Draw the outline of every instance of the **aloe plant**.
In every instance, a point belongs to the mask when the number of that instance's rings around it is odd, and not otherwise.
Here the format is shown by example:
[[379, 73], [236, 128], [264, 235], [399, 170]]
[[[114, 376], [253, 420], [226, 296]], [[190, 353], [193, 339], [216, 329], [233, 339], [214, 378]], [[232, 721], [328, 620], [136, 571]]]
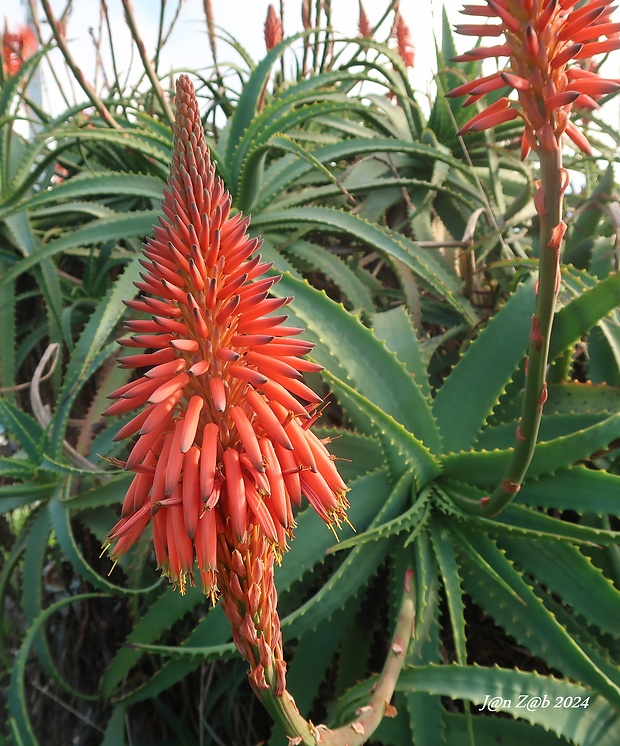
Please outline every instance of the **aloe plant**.
[[[613, 744], [619, 739], [617, 490], [618, 486], [618, 279], [612, 247], [616, 223], [612, 167], [602, 175], [594, 159], [569, 163], [587, 174], [584, 194], [570, 193], [562, 282], [549, 355], [548, 398], [541, 421], [540, 441], [520, 493], [496, 520], [470, 514], [468, 507], [494, 490], [510, 458], [524, 384], [526, 348], [533, 308], [537, 242], [533, 203], [535, 169], [514, 159], [514, 122], [468, 140], [469, 164], [454, 133], [467, 118], [454, 103], [438, 95], [428, 120], [416, 103], [401, 59], [383, 43], [362, 38], [334, 59], [312, 54], [314, 40], [327, 38], [309, 27], [299, 43], [316, 65], [311, 76], [273, 77], [293, 39], [286, 39], [255, 66], [247, 57], [242, 95], [221, 87], [221, 68], [203, 76], [208, 139], [237, 209], [253, 212], [252, 229], [265, 237], [263, 254], [285, 278], [273, 290], [295, 298], [288, 311], [316, 344], [312, 357], [326, 369], [306, 380], [320, 395], [333, 392], [320, 429], [349, 485], [350, 521], [337, 542], [309, 509], [297, 514], [296, 538], [276, 574], [289, 687], [304, 718], [336, 728], [356, 721], [388, 653], [408, 569], [416, 623], [391, 707], [371, 741], [383, 744], [540, 743]], [[113, 439], [119, 424], [100, 421], [107, 393], [131, 380], [112, 365], [118, 331], [138, 272], [139, 239], [151, 233], [173, 137], [155, 93], [120, 92], [102, 99], [119, 126], [110, 128], [97, 112], [86, 120], [81, 103], [54, 120], [41, 113], [42, 129], [31, 141], [15, 134], [16, 108], [25, 95], [20, 80], [8, 79], [2, 86], [1, 202], [2, 320], [0, 423], [8, 440], [9, 454], [0, 457], [0, 509], [16, 539], [2, 554], [0, 653], [9, 691], [7, 720], [14, 741], [34, 745], [43, 738], [32, 709], [31, 670], [38, 670], [59, 697], [96, 722], [104, 745], [126, 743], [126, 723], [141, 723], [140, 708], [154, 701], [174, 743], [269, 738], [270, 726], [254, 707], [224, 614], [192, 587], [182, 598], [156, 576], [147, 540], [139, 542], [108, 578], [110, 563], [97, 557], [130, 480], [113, 465], [125, 452]], [[96, 684], [58, 655], [59, 639], [86, 618]], [[444, 90], [479, 74], [476, 62], [459, 71], [447, 61], [455, 53], [446, 21], [440, 54]], [[356, 85], [375, 76], [396, 100], [356, 95]], [[468, 251], [457, 272], [442, 244]], [[541, 699], [531, 711], [518, 705], [523, 694]], [[22, 67], [26, 75], [46, 54], [45, 50]], [[271, 733], [271, 746], [285, 741], [277, 726]], [[27, 308], [34, 303], [42, 312], [33, 323]], [[213, 123], [217, 105], [228, 119]], [[512, 717], [487, 717], [492, 708]]]

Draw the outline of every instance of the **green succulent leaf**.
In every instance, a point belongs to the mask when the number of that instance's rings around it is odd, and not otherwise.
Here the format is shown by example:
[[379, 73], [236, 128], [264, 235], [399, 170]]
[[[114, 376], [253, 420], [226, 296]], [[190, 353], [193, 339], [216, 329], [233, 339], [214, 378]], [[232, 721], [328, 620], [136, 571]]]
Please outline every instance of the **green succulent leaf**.
[[[441, 431], [446, 453], [461, 451], [471, 447], [508, 383], [527, 349], [534, 305], [534, 279], [523, 282], [485, 327], [474, 342], [470, 345], [439, 390], [433, 404], [433, 411]], [[458, 411], [458, 426], [454, 421]]]
[[[567, 436], [561, 437], [538, 445], [528, 471], [528, 477], [534, 478], [555, 472], [571, 465], [580, 460], [588, 458], [597, 451], [604, 450], [616, 439], [620, 436], [620, 415], [615, 415]], [[443, 460], [444, 472], [447, 476], [482, 487], [492, 486], [500, 482], [511, 454], [511, 450], [488, 452], [467, 452], [446, 455]]]
[[[318, 361], [378, 407], [397, 420], [424, 442], [433, 453], [439, 452], [440, 448], [437, 430], [431, 414], [429, 404], [421, 389], [394, 355], [354, 316], [350, 314], [341, 306], [307, 284], [286, 275], [275, 287], [278, 295], [295, 295], [295, 300], [290, 309], [301, 322], [314, 334], [318, 344], [312, 354]], [[382, 372], [379, 377], [370, 368], [370, 364]], [[384, 386], [383, 380], [390, 380], [390, 386]]]
[[391, 234], [354, 214], [323, 207], [303, 207], [267, 213], [254, 218], [253, 223], [254, 228], [276, 229], [306, 227], [324, 231], [331, 231], [350, 234], [365, 244], [402, 262], [417, 276], [421, 279], [440, 297], [471, 323], [477, 323], [478, 317], [476, 311], [462, 296], [457, 279], [446, 271], [442, 265], [427, 252], [421, 249], [413, 242], [397, 234]]
[[382, 444], [392, 471], [398, 478], [410, 468], [418, 489], [422, 489], [430, 480], [439, 475], [441, 468], [439, 461], [435, 458], [422, 442], [409, 432], [397, 421], [363, 396], [354, 389], [326, 371], [323, 374], [337, 393], [341, 401], [347, 401], [355, 407], [373, 423], [373, 428]]

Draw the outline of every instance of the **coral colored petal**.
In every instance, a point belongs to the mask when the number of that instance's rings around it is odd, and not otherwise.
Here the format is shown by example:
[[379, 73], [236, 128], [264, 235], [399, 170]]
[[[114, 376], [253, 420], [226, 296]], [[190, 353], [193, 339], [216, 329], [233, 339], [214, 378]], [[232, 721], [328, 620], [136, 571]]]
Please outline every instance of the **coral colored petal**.
[[293, 451], [289, 451], [282, 448], [276, 443], [274, 446], [277, 458], [280, 464], [284, 481], [289, 498], [299, 507], [301, 504], [301, 486], [299, 473], [300, 469]]
[[237, 334], [232, 337], [231, 342], [232, 346], [240, 348], [254, 348], [254, 347], [268, 344], [274, 340], [274, 336], [272, 335]]
[[243, 540], [246, 532], [247, 509], [246, 504], [246, 497], [244, 483], [239, 460], [239, 455], [235, 449], [227, 449], [223, 455], [223, 462], [226, 481], [227, 500], [232, 529], [239, 541]]
[[178, 485], [179, 480], [183, 466], [184, 456], [180, 449], [181, 440], [183, 432], [184, 419], [178, 419], [175, 423], [173, 436], [168, 457], [168, 462], [166, 466], [165, 492], [166, 496], [171, 495]]
[[174, 351], [169, 349], [163, 349], [152, 353], [128, 356], [119, 359], [118, 364], [119, 368], [124, 369], [138, 368], [146, 366], [157, 365], [166, 362], [171, 361], [175, 359]]
[[224, 412], [226, 408], [226, 390], [223, 382], [221, 378], [211, 378], [209, 381], [209, 387], [215, 409], [219, 412]]
[[545, 108], [549, 111], [569, 105], [575, 102], [579, 95], [578, 91], [567, 90], [545, 99]]
[[263, 397], [255, 390], [249, 389], [246, 395], [246, 399], [256, 414], [262, 426], [271, 439], [278, 443], [283, 448], [287, 450], [292, 450], [293, 446], [280, 421], [271, 409]]
[[254, 468], [259, 472], [264, 472], [264, 467], [262, 461], [262, 456], [254, 429], [248, 417], [243, 409], [239, 406], [233, 406], [229, 411], [242, 443]]
[[261, 373], [268, 377], [273, 373], [278, 374], [282, 376], [299, 379], [302, 377], [297, 369], [285, 362], [273, 356], [269, 356], [255, 351], [251, 351], [246, 354], [245, 359], [248, 363], [257, 367]]
[[162, 423], [170, 421], [172, 418], [174, 409], [182, 397], [182, 392], [178, 391], [164, 401], [158, 404], [153, 406], [148, 417], [141, 428], [140, 433], [142, 435], [146, 434], [160, 427]]
[[131, 436], [138, 432], [154, 408], [154, 405], [149, 407], [139, 414], [131, 419], [127, 424], [120, 429], [113, 439], [116, 442]]
[[607, 39], [607, 40], [588, 43], [584, 44], [583, 48], [579, 53], [575, 55], [575, 59], [586, 59], [600, 54], [604, 54], [620, 48], [620, 39]]
[[511, 52], [509, 45], [505, 44], [503, 45], [498, 45], [486, 48], [480, 47], [470, 50], [464, 54], [453, 57], [450, 61], [457, 62], [464, 62], [480, 60], [492, 57], [510, 56]]
[[194, 557], [193, 545], [185, 530], [183, 513], [183, 509], [179, 506], [175, 506], [164, 509], [168, 512], [166, 523], [168, 551], [170, 567], [169, 571], [171, 580], [179, 585], [181, 593], [185, 592], [186, 577], [191, 573]]
[[136, 466], [142, 463], [150, 450], [155, 448], [157, 443], [163, 432], [165, 426], [161, 426], [148, 434], [140, 436], [137, 442], [132, 449], [126, 461], [126, 470], [134, 470]]
[[566, 129], [566, 134], [577, 146], [580, 150], [588, 155], [592, 154], [591, 146], [587, 139], [583, 134], [572, 122], [568, 122]]
[[152, 517], [153, 532], [153, 536], [157, 567], [167, 574], [169, 566], [169, 560], [167, 538], [166, 511], [162, 510]]
[[176, 359], [171, 361], [156, 365], [149, 370], [143, 375], [147, 378], [156, 378], [165, 376], [169, 377], [174, 375], [182, 370], [186, 367], [186, 362], [182, 359]]
[[291, 379], [272, 371], [270, 377], [270, 382], [279, 384], [289, 392], [308, 402], [319, 404], [324, 400], [304, 383], [297, 379]]
[[[484, 36], [494, 37], [501, 36], [504, 31], [503, 25], [487, 24], [461, 24], [454, 27], [457, 34], [481, 37], [486, 37]], [[452, 61], [461, 61], [457, 58], [452, 58]]]
[[184, 420], [180, 449], [183, 453], [187, 452], [193, 444], [199, 424], [200, 414], [204, 405], [204, 400], [199, 396], [196, 395], [191, 397], [187, 409]]
[[140, 481], [147, 477], [148, 481], [152, 481], [149, 476], [142, 473], [138, 473], [134, 477], [128, 489], [122, 504], [121, 514], [121, 518], [126, 518], [141, 508], [144, 503], [143, 495], [140, 493], [140, 498], [136, 499], [136, 494], [140, 485]]
[[157, 459], [151, 493], [151, 499], [152, 513], [154, 514], [158, 511], [159, 505], [165, 498], [165, 484], [168, 459], [173, 438], [173, 432], [167, 432], [164, 437]]
[[308, 471], [302, 471], [300, 474], [302, 492], [306, 497], [322, 519], [329, 523], [331, 516], [339, 511], [339, 505], [331, 489], [320, 473]]
[[118, 341], [122, 346], [152, 348], [165, 348], [171, 343], [172, 337], [168, 334], [153, 334], [151, 335], [132, 335], [130, 340], [124, 339]]
[[265, 383], [267, 380], [266, 376], [253, 369], [243, 365], [231, 364], [228, 369], [228, 373], [232, 376], [239, 379], [250, 383], [255, 386], [260, 386]]
[[185, 373], [181, 373], [165, 383], [160, 385], [150, 396], [148, 400], [152, 403], [160, 403], [180, 390], [189, 383], [189, 376]]
[[132, 382], [120, 396], [124, 399], [140, 400], [140, 402], [144, 401], [145, 394], [148, 397], [161, 383], [161, 381], [153, 380], [144, 377]]
[[187, 336], [189, 331], [187, 325], [181, 322], [159, 316], [155, 316], [154, 319], [157, 326], [158, 327], [170, 333], [177, 334], [183, 336]]
[[[503, 22], [505, 24], [509, 31], [516, 34], [520, 28], [520, 21], [512, 15], [509, 10], [505, 7], [503, 2], [496, 0], [486, 0], [489, 6]], [[551, 5], [553, 5], [552, 1]]]
[[285, 485], [280, 464], [277, 457], [273, 445], [269, 439], [265, 438], [259, 441], [262, 454], [266, 464], [266, 474], [270, 485], [271, 503], [277, 518], [284, 528], [289, 528], [289, 519], [290, 507]]
[[296, 340], [281, 338], [280, 339], [259, 345], [253, 345], [253, 350], [276, 356], [283, 355], [287, 356], [294, 355], [302, 355], [307, 354], [313, 350], [315, 345], [312, 343], [301, 340]]
[[263, 318], [259, 318], [247, 320], [243, 317], [240, 320], [237, 326], [237, 332], [240, 334], [244, 333], [253, 334], [268, 334], [270, 329], [276, 326], [283, 324], [289, 318], [288, 315], [279, 315], [275, 316], [267, 316]]
[[120, 520], [112, 530], [108, 536], [110, 541], [116, 541], [122, 536], [135, 529], [140, 533], [144, 530], [150, 519], [150, 506], [145, 503], [139, 510], [128, 517]]
[[502, 97], [472, 118], [459, 130], [459, 134], [462, 134], [470, 130], [479, 120], [499, 112], [505, 111], [509, 108], [511, 103], [509, 99], [505, 97]]
[[288, 410], [300, 416], [304, 417], [308, 416], [307, 410], [285, 387], [273, 380], [267, 380], [261, 387], [267, 398], [278, 402]]
[[246, 498], [251, 511], [260, 525], [263, 531], [274, 543], [278, 544], [278, 534], [272, 517], [264, 501], [262, 500], [253, 484], [248, 480], [244, 478], [244, 486]]
[[197, 352], [199, 348], [199, 344], [198, 341], [190, 339], [170, 339], [169, 345], [182, 352]]
[[620, 23], [614, 23], [610, 22], [597, 24], [578, 32], [572, 34], [572, 40], [587, 42], [602, 36], [607, 36], [611, 37], [618, 34], [620, 31]]
[[291, 418], [285, 428], [293, 446], [297, 459], [302, 466], [313, 471], [317, 471], [317, 465], [311, 447], [307, 440], [306, 431], [300, 426], [295, 418]]
[[199, 518], [194, 536], [194, 540], [198, 565], [201, 571], [215, 570], [217, 566], [217, 531], [216, 516], [214, 511], [205, 510]]
[[196, 376], [202, 375], [208, 371], [210, 367], [210, 363], [205, 360], [201, 360], [190, 367], [189, 373]]
[[587, 78], [573, 81], [568, 84], [567, 90], [572, 90], [592, 96], [612, 94], [620, 90], [620, 83], [612, 80], [597, 78]]
[[183, 470], [182, 491], [182, 502], [184, 519], [186, 532], [190, 538], [194, 537], [200, 513], [202, 509], [202, 502], [200, 494], [199, 477], [199, 469], [200, 449], [193, 445], [185, 455]]
[[485, 130], [499, 125], [516, 118], [519, 116], [519, 112], [514, 109], [508, 109], [503, 111], [497, 112], [480, 118], [461, 129], [459, 133], [470, 131], [476, 132]]
[[333, 491], [337, 492], [346, 492], [347, 488], [324, 444], [321, 441], [311, 430], [306, 430], [306, 436], [315, 458], [318, 470]]
[[219, 434], [219, 428], [217, 424], [213, 423], [208, 423], [204, 428], [201, 446], [200, 469], [200, 486], [201, 496], [204, 503], [208, 502], [214, 487], [214, 483], [216, 472], [216, 466], [218, 450]]

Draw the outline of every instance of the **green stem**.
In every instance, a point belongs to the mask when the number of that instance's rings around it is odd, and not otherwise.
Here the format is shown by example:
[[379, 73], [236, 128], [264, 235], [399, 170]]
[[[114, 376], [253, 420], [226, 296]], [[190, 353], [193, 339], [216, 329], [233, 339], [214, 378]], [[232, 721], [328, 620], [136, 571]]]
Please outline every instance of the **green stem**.
[[540, 150], [540, 168], [541, 178], [536, 203], [540, 219], [539, 275], [534, 317], [533, 315], [521, 418], [517, 429], [514, 450], [501, 482], [490, 496], [483, 500], [476, 511], [487, 517], [496, 515], [510, 503], [519, 490], [533, 456], [539, 431], [543, 405], [546, 398], [546, 369], [559, 280], [559, 242], [557, 235], [562, 219], [563, 180], [562, 153], [559, 146], [556, 150]]
[[153, 87], [153, 91], [161, 106], [164, 114], [168, 120], [169, 124], [172, 125], [174, 121], [174, 115], [150, 60], [146, 52], [145, 46], [139, 32], [132, 4], [130, 0], [122, 0], [126, 20], [132, 36], [137, 46], [140, 57], [145, 71]]
[[414, 633], [416, 584], [412, 570], [406, 570], [402, 598], [398, 619], [385, 663], [368, 704], [358, 710], [358, 717], [350, 723], [333, 730], [323, 725], [316, 726], [302, 717], [297, 708], [294, 699], [286, 690], [282, 696], [275, 695], [275, 676], [273, 671], [265, 671], [266, 678], [271, 688], [263, 693], [263, 701], [266, 708], [288, 736], [290, 744], [301, 744], [307, 746], [361, 746], [366, 743], [379, 725], [385, 715], [392, 716], [395, 712], [390, 704], [391, 699], [404, 663], [409, 643]]

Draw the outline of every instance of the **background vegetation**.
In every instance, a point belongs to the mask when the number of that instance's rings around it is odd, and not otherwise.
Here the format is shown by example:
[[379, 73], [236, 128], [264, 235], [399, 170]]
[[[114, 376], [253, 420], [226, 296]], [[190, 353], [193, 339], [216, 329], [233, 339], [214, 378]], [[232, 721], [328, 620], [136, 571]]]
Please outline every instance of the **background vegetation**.
[[[519, 159], [520, 128], [514, 121], [462, 141], [455, 133], [472, 115], [442, 93], [480, 73], [479, 63], [452, 65], [455, 48], [447, 18], [437, 52], [437, 95], [429, 112], [420, 105], [407, 79], [412, 50], [392, 2], [377, 28], [362, 27], [359, 39], [342, 40], [330, 26], [329, 3], [305, 3], [299, 35], [275, 43], [260, 61], [252, 61], [231, 35], [206, 19], [211, 42], [236, 48], [244, 63], [193, 71], [214, 161], [238, 209], [252, 214], [251, 230], [264, 238], [262, 254], [285, 277], [273, 290], [296, 297], [288, 312], [316, 346], [311, 356], [326, 369], [307, 380], [321, 394], [334, 393], [319, 426], [349, 484], [353, 533], [345, 527], [339, 544], [309, 509], [298, 513], [296, 538], [276, 575], [291, 689], [303, 714], [315, 722], [342, 723], [365, 701], [392, 634], [404, 568], [413, 563], [417, 585], [416, 630], [394, 701], [398, 714], [382, 723], [372, 742], [391, 746], [453, 744], [540, 744], [614, 745], [620, 738], [620, 564], [618, 526], [620, 417], [619, 214], [613, 170], [619, 137], [595, 112], [580, 112], [596, 156], [566, 153], [573, 176], [558, 314], [551, 342], [550, 387], [537, 450], [523, 490], [496, 520], [469, 515], [463, 501], [482, 497], [495, 487], [509, 458], [519, 411], [539, 246], [533, 196], [538, 163]], [[41, 0], [40, 49], [12, 67], [6, 55], [0, 94], [0, 418], [2, 437], [0, 464], [0, 721], [8, 724], [2, 737], [21, 744], [283, 744], [246, 682], [246, 664], [235, 655], [226, 618], [193, 588], [182, 597], [156, 575], [150, 540], [143, 541], [112, 571], [101, 550], [130, 479], [113, 464], [127, 446], [112, 442], [120, 423], [101, 419], [108, 392], [127, 382], [128, 372], [115, 368], [116, 343], [139, 272], [140, 244], [155, 222], [171, 149], [171, 82], [157, 77], [157, 60], [168, 29], [154, 50], [145, 49], [130, 1], [122, 0], [144, 74], [139, 86], [128, 85], [115, 66], [96, 91], [72, 57], [63, 24]], [[29, 83], [39, 68], [54, 75], [50, 54], [60, 50], [84, 101], [52, 117], [30, 98]], [[518, 693], [550, 698], [551, 706], [527, 711], [516, 708]], [[479, 712], [487, 694], [505, 701], [500, 715]]]

